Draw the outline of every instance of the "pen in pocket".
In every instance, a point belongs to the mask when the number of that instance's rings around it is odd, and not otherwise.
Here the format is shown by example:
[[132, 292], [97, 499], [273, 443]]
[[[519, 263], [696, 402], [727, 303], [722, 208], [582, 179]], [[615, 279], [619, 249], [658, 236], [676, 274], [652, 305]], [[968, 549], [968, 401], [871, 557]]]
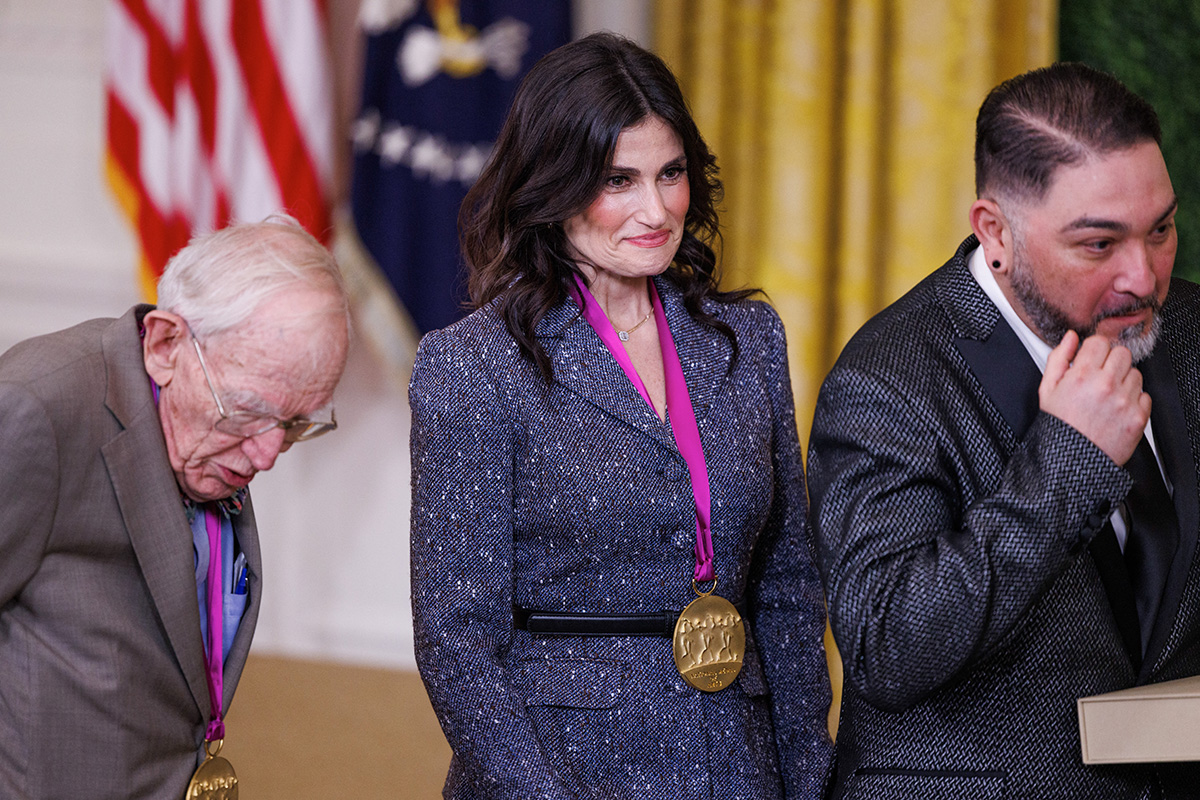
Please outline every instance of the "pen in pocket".
[[232, 594], [246, 594], [246, 589], [247, 573], [246, 558], [244, 552], [238, 554], [233, 564], [232, 585]]

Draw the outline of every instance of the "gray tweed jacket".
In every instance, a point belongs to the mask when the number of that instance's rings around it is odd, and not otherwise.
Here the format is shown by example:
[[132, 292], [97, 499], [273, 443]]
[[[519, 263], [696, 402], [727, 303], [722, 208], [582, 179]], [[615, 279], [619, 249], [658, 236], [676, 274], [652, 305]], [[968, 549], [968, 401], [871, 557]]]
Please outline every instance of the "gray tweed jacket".
[[1200, 673], [1200, 572], [1195, 555], [1200, 503], [1196, 475], [1200, 436], [1200, 288], [1176, 278], [1164, 307], [1160, 346], [1142, 369], [1153, 404], [1154, 434], [1172, 483], [1183, 538], [1145, 659], [1125, 645], [1132, 601], [1127, 584], [1101, 577], [1119, 573], [1092, 540], [1131, 486], [1129, 475], [1074, 429], [1037, 409], [1039, 372], [995, 307], [971, 277], [965, 260], [977, 243], [972, 236], [961, 245], [953, 259], [855, 334], [824, 383], [817, 406], [811, 442], [809, 483], [819, 562], [827, 589], [832, 627], [844, 659], [846, 679], [833, 796], [840, 798], [1126, 798], [1197, 797], [1200, 771], [1196, 765], [1085, 766], [1082, 762], [1075, 698]]
[[[201, 633], [192, 537], [171, 467], [142, 354], [137, 324], [151, 307], [142, 305], [118, 319], [100, 319], [20, 343], [0, 357], [0, 613], [0, 798], [78, 798], [179, 800], [202, 756], [205, 725], [211, 709]], [[224, 667], [224, 707], [228, 709], [248, 654], [260, 606], [262, 561], [250, 499], [234, 526], [249, 565], [250, 599]]]
[[549, 312], [536, 331], [554, 364], [556, 381], [549, 387], [523, 357], [491, 306], [422, 339], [410, 388], [413, 423], [412, 579], [416, 653], [422, 677], [454, 755], [444, 794], [449, 798], [814, 798], [822, 795], [831, 752], [825, 720], [830, 698], [821, 639], [825, 619], [819, 579], [811, 557], [804, 485], [782, 325], [766, 303], [752, 302], [707, 307], [735, 330], [742, 353], [734, 365], [727, 339], [690, 319], [673, 284], [656, 278], [693, 401], [711, 480], [715, 562], [721, 596], [743, 602], [750, 640], [745, 667], [733, 686], [712, 695], [693, 690], [677, 675], [668, 639], [651, 637], [540, 638], [514, 629], [512, 606], [553, 611], [628, 613], [679, 610], [693, 598], [694, 502], [685, 466], [668, 426], [654, 415], [570, 300]]

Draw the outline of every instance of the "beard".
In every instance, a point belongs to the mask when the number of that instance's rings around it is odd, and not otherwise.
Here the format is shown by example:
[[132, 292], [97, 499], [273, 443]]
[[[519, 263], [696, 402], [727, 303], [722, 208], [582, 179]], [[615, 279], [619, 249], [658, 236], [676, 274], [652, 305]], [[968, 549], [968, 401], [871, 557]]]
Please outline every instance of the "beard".
[[1010, 282], [1013, 292], [1038, 332], [1051, 347], [1058, 346], [1067, 330], [1075, 330], [1081, 341], [1094, 334], [1104, 319], [1126, 315], [1148, 308], [1153, 312], [1149, 325], [1138, 323], [1122, 329], [1113, 342], [1129, 349], [1135, 364], [1147, 359], [1153, 352], [1161, 329], [1161, 302], [1156, 295], [1132, 299], [1121, 307], [1100, 312], [1085, 326], [1077, 326], [1071, 322], [1066, 312], [1047, 299], [1036, 284], [1031, 266], [1022, 247], [1018, 244], [1014, 251], [1014, 259], [1010, 277]]

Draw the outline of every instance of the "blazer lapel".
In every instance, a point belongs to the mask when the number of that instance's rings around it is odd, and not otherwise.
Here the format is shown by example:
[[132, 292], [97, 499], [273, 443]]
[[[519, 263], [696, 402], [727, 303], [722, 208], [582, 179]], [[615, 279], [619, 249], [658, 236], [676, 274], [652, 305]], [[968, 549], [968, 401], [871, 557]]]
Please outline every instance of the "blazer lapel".
[[1039, 412], [1038, 389], [1041, 379], [1041, 372], [1010, 326], [1001, 322], [993, 327], [991, 334], [984, 340], [956, 339], [955, 344], [986, 393], [1018, 440], [1027, 432]]
[[568, 298], [549, 312], [538, 325], [536, 333], [552, 362], [556, 383], [612, 417], [650, 437], [669, 450], [677, 449], [670, 428], [660, 420], [636, 389], [597, 334], [582, 316], [574, 301]]
[[[720, 394], [721, 388], [729, 373], [733, 350], [729, 341], [717, 331], [694, 320], [683, 304], [683, 294], [668, 280], [660, 276], [654, 280], [665, 310], [664, 311], [680, 361], [698, 425], [702, 425]], [[705, 310], [712, 314], [716, 309], [709, 307]]]
[[[1039, 412], [1038, 388], [1043, 375], [1014, 331], [1003, 319], [998, 309], [970, 274], [966, 259], [979, 242], [971, 235], [960, 247], [951, 263], [952, 268], [938, 290], [961, 335], [954, 344], [1013, 434], [1014, 444], [1024, 436]], [[1104, 587], [1117, 628], [1135, 670], [1142, 662], [1136, 608], [1122, 554], [1110, 526], [1106, 525], [1089, 546], [1089, 552]]]
[[1196, 493], [1197, 481], [1195, 463], [1192, 457], [1190, 437], [1177, 433], [1188, 429], [1177, 382], [1167, 348], [1160, 345], [1147, 361], [1140, 365], [1145, 389], [1152, 398], [1152, 428], [1158, 454], [1173, 488], [1173, 502], [1179, 523], [1180, 539], [1143, 665], [1142, 680], [1147, 679], [1158, 662], [1162, 660], [1168, 636], [1179, 620], [1179, 609], [1186, 580], [1195, 554], [1197, 529], [1200, 525], [1200, 499]]
[[549, 312], [538, 326], [538, 335], [554, 367], [554, 381], [610, 416], [647, 435], [669, 450], [674, 448], [674, 440], [670, 431], [647, 404], [595, 332], [578, 311], [574, 301], [568, 300]]
[[1024, 436], [1039, 411], [1037, 391], [1041, 378], [1040, 371], [1011, 327], [1004, 322], [999, 310], [971, 275], [968, 265], [968, 256], [979, 244], [973, 234], [962, 243], [942, 274], [937, 290], [943, 306], [953, 321], [957, 334], [954, 345], [1013, 434], [1015, 442]]
[[106, 405], [125, 429], [101, 449], [124, 521], [145, 580], [169, 640], [200, 711], [207, 717], [210, 707], [203, 656], [191, 534], [181, 502], [180, 493], [169, 464], [158, 415], [143, 362], [133, 310], [106, 331], [103, 345], [107, 368]]
[[261, 605], [262, 593], [262, 559], [260, 545], [250, 496], [247, 495], [241, 514], [234, 518], [235, 535], [246, 558], [248, 578], [247, 583], [248, 600], [238, 630], [225, 661], [223, 687], [223, 709], [228, 709], [247, 658]]
[[[567, 300], [547, 313], [537, 327], [537, 334], [553, 363], [556, 382], [615, 418], [649, 436], [669, 450], [678, 452], [672, 431], [650, 408], [599, 337], [580, 313], [573, 300]], [[707, 416], [728, 373], [732, 350], [727, 340], [718, 332], [698, 323], [686, 312], [681, 292], [668, 280], [660, 276], [654, 279], [680, 360], [698, 424]]]

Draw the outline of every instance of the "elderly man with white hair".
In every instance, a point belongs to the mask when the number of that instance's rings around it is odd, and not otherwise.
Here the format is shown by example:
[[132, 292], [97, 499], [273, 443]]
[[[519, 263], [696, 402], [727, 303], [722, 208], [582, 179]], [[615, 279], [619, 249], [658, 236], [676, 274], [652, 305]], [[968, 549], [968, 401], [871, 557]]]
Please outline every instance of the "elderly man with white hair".
[[159, 285], [159, 306], [137, 305], [119, 319], [98, 319], [20, 343], [0, 357], [0, 636], [0, 796], [30, 798], [174, 798], [201, 796], [237, 781], [227, 762], [217, 756], [224, 733], [223, 719], [246, 660], [261, 601], [261, 555], [247, 484], [292, 445], [336, 428], [331, 399], [345, 365], [349, 332], [346, 296], [339, 270], [327, 250], [288, 217], [274, 217], [258, 224], [239, 224], [196, 238], [171, 260]]

